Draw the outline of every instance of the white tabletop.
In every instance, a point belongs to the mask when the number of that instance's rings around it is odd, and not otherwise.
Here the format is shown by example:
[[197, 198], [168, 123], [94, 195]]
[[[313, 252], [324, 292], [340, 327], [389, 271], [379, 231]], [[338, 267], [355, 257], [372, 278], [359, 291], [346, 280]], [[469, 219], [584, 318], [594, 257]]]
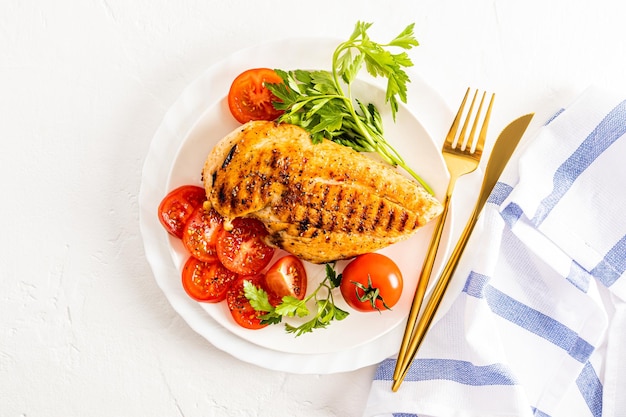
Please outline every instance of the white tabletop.
[[237, 50], [265, 41], [301, 36], [348, 37], [356, 20], [373, 21], [372, 36], [387, 39], [413, 21], [420, 46], [410, 52], [416, 72], [441, 95], [452, 110], [468, 85], [497, 93], [491, 129], [494, 135], [512, 119], [524, 113], [537, 112], [536, 123], [566, 105], [591, 83], [613, 88], [625, 86], [626, 34], [623, 23], [626, 3], [617, 1], [540, 1], [462, 0], [420, 1], [320, 0], [316, 2], [242, 1], [86, 1], [10, 0], [0, 3], [0, 175], [3, 191], [0, 229], [0, 416], [360, 416], [375, 366], [337, 374], [302, 375], [268, 370], [231, 357], [194, 332], [169, 304], [153, 278], [140, 235], [138, 198], [143, 163], [152, 139], [163, 118], [184, 89], [210, 67]]

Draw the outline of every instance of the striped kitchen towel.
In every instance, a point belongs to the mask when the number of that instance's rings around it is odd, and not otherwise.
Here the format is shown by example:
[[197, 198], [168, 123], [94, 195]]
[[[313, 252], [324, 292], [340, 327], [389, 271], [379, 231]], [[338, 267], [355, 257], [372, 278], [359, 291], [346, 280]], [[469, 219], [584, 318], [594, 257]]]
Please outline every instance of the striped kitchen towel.
[[530, 416], [573, 417], [626, 416], [626, 161], [626, 99], [593, 87], [586, 91], [570, 106], [556, 115], [518, 149], [491, 195], [459, 265], [447, 294], [450, 307], [437, 316], [398, 392], [390, 391], [395, 361], [392, 357], [378, 366], [365, 411], [366, 416], [422, 417], [467, 416]]

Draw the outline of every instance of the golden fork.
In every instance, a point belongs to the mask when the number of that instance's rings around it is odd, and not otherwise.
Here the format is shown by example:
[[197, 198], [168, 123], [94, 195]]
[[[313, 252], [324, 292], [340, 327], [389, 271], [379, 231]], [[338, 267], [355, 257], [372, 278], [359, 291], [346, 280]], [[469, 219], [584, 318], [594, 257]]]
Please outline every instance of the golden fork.
[[475, 91], [468, 111], [460, 133], [457, 138], [458, 128], [463, 116], [465, 106], [470, 93], [470, 88], [468, 88], [443, 145], [442, 152], [450, 177], [443, 205], [443, 210], [437, 221], [420, 276], [411, 308], [400, 349], [398, 354], [396, 367], [394, 371], [394, 392], [402, 379], [413, 358], [416, 347], [417, 341], [413, 341], [413, 337], [418, 315], [424, 298], [438, 249], [444, 226], [447, 217], [454, 188], [458, 178], [474, 171], [478, 166], [481, 158], [495, 94], [492, 94], [477, 141], [473, 141], [478, 125], [486, 93], [483, 92], [478, 109], [476, 112], [469, 136], [466, 137], [466, 132], [473, 115], [473, 108], [479, 91]]

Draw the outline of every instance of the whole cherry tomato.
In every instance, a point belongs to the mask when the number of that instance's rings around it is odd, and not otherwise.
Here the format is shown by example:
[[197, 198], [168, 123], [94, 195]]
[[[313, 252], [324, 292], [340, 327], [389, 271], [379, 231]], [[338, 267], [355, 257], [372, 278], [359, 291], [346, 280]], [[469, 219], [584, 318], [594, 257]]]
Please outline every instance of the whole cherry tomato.
[[402, 293], [403, 281], [401, 272], [397, 265], [387, 256], [376, 253], [369, 253], [358, 256], [345, 267], [342, 273], [342, 280], [340, 286], [341, 293], [348, 305], [359, 311], [379, 311], [383, 309], [389, 309], [397, 303]]

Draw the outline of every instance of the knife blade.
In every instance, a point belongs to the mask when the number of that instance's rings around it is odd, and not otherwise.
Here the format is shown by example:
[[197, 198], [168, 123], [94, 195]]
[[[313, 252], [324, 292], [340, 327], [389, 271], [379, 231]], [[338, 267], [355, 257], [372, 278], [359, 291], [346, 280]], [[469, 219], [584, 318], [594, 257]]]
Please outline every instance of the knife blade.
[[441, 275], [435, 286], [422, 315], [415, 328], [413, 337], [409, 345], [405, 361], [402, 365], [402, 370], [392, 385], [392, 391], [396, 392], [404, 378], [435, 315], [458, 263], [476, 223], [477, 219], [487, 200], [533, 117], [534, 112], [520, 117], [508, 124], [502, 131], [495, 142], [488, 161], [478, 198], [472, 213], [455, 247], [442, 271]]
[[489, 157], [476, 207], [478, 211], [481, 211], [495, 185], [500, 177], [504, 169], [531, 121], [534, 116], [534, 112], [520, 117], [511, 122], [502, 130], [495, 143]]

